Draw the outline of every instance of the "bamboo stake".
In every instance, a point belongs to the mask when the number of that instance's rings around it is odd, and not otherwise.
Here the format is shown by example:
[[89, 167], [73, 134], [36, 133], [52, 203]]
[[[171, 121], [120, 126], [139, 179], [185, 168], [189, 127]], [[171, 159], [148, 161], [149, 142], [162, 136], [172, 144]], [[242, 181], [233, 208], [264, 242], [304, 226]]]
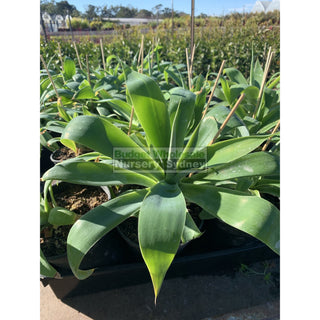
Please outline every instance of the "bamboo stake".
[[193, 69], [193, 65], [195, 50], [195, 44], [192, 49], [191, 58], [190, 64], [190, 68], [189, 72], [190, 74], [190, 83], [191, 85], [192, 77]]
[[202, 118], [203, 119], [208, 109], [210, 103], [212, 99], [213, 95], [218, 83], [220, 77], [224, 67], [224, 65], [226, 61], [227, 60], [223, 60], [221, 65], [216, 79], [208, 101], [205, 109], [203, 113]]
[[[265, 151], [271, 141], [272, 137], [269, 137], [262, 149], [262, 151]], [[271, 135], [275, 133], [279, 127], [280, 125], [280, 119], [277, 123], [277, 124], [273, 130], [271, 134]]]
[[189, 90], [191, 90], [191, 85], [190, 72], [189, 59], [188, 50], [186, 47], [186, 54], [187, 70], [188, 78]]
[[52, 78], [50, 73], [44, 60], [41, 54], [40, 57], [40, 58], [46, 70], [51, 83], [54, 89], [59, 102], [61, 103], [62, 106], [62, 102], [59, 94]]
[[270, 67], [271, 61], [274, 54], [274, 52], [271, 52], [271, 48], [272, 49], [270, 46], [267, 57], [264, 71], [261, 85], [258, 97], [257, 104], [253, 113], [252, 117], [255, 118], [260, 105], [261, 100], [263, 92], [263, 91], [267, 77], [268, 72]]
[[[144, 35], [142, 35], [141, 41], [140, 54], [141, 52], [140, 56], [140, 60], [141, 66], [139, 70], [140, 73], [143, 73], [143, 69], [144, 55]], [[139, 64], [139, 61], [138, 62]]]
[[86, 63], [87, 71], [88, 81], [91, 87], [91, 83], [90, 72], [89, 67], [88, 54], [86, 54]]
[[83, 70], [81, 64], [79, 55], [76, 44], [77, 43], [73, 42], [77, 57], [79, 66], [81, 70]]
[[218, 131], [212, 140], [209, 144], [210, 145], [212, 145], [216, 140], [221, 133], [232, 116], [233, 115], [240, 104], [244, 97], [244, 93], [242, 93], [234, 106], [228, 115], [225, 120], [222, 124]]
[[106, 72], [105, 60], [104, 55], [103, 45], [101, 37], [100, 39], [100, 44], [102, 57], [103, 67]]
[[64, 68], [63, 63], [61, 49], [60, 44], [58, 41], [58, 46], [59, 56], [61, 63], [62, 67], [62, 71], [64, 71]]

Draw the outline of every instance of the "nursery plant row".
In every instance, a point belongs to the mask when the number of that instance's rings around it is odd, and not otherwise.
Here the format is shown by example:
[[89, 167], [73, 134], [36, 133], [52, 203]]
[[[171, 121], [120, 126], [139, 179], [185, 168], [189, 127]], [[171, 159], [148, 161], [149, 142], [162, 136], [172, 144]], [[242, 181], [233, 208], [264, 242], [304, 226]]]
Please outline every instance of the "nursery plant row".
[[[200, 45], [185, 59], [178, 63], [168, 60], [164, 53], [170, 51], [159, 41], [148, 47], [148, 39], [142, 37], [136, 57], [128, 64], [120, 55], [110, 54], [105, 45], [92, 47], [85, 55], [64, 55], [71, 48], [66, 42], [60, 52], [55, 42], [43, 47], [41, 59], [40, 104], [41, 182], [40, 212], [41, 274], [48, 279], [70, 277], [85, 281], [99, 271], [103, 265], [111, 266], [140, 262], [149, 273], [153, 286], [156, 300], [168, 269], [184, 252], [201, 253], [201, 248], [229, 248], [253, 242], [257, 251], [257, 241], [270, 253], [279, 254], [280, 246], [279, 238], [280, 222], [279, 204], [280, 188], [279, 172], [280, 140], [280, 74], [271, 68], [277, 52], [268, 47], [265, 62], [261, 64], [255, 46], [250, 44], [250, 68], [243, 73], [226, 59], [221, 64], [203, 74], [196, 71], [202, 59]], [[193, 243], [207, 240], [211, 244], [193, 248]], [[52, 161], [46, 162], [48, 153]], [[217, 230], [223, 230], [219, 238]], [[224, 243], [229, 238], [229, 244]]]
[[[214, 20], [202, 19], [203, 23], [195, 29], [195, 38], [194, 73], [205, 75], [209, 67], [212, 72], [218, 69], [224, 59], [227, 67], [236, 67], [245, 77], [249, 76], [250, 71], [252, 46], [254, 47], [255, 55], [264, 63], [267, 57], [269, 47], [272, 47], [275, 54], [270, 66], [270, 72], [273, 74], [280, 71], [280, 34], [279, 23], [269, 19], [264, 23], [258, 23], [254, 16], [245, 23], [237, 20], [233, 16], [225, 20]], [[41, 41], [41, 53], [51, 69], [58, 71], [61, 64], [57, 53], [59, 45], [62, 56], [67, 56], [75, 60], [77, 59], [76, 46], [81, 63], [85, 64], [87, 54], [92, 68], [102, 67], [101, 44], [106, 55], [116, 55], [129, 66], [137, 59], [141, 46], [141, 27], [133, 27], [126, 30], [120, 28], [114, 31], [113, 35], [94, 36], [89, 34], [80, 38], [76, 38], [74, 43], [69, 36], [66, 41], [63, 37], [52, 37], [48, 43]], [[161, 52], [162, 60], [178, 64], [186, 61], [185, 48], [190, 48], [190, 29], [181, 27], [172, 32], [171, 28], [166, 20], [155, 29], [151, 29], [145, 34], [144, 49], [146, 53], [157, 47]]]

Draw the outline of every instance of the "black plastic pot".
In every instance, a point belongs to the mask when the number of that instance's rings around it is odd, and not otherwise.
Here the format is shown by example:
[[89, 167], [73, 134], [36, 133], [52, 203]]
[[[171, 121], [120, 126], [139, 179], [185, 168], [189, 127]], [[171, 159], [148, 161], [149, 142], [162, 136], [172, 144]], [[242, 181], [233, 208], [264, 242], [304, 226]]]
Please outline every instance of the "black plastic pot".
[[[129, 246], [129, 250], [131, 250], [134, 255], [142, 256], [141, 255], [139, 244], [137, 241], [134, 241], [127, 236], [125, 232], [122, 231], [121, 224], [116, 228], [116, 229], [127, 244]], [[181, 253], [187, 245], [191, 243], [192, 242], [188, 242], [186, 243], [180, 243], [177, 253], [177, 255], [180, 255]], [[204, 231], [203, 230], [204, 221], [202, 220], [201, 219], [199, 227], [200, 231]], [[136, 235], [138, 231], [137, 228], [137, 220], [135, 224], [135, 226], [133, 222], [133, 230], [134, 228]], [[125, 223], [130, 220], [137, 219], [136, 217], [132, 217], [127, 220], [126, 221]]]
[[55, 158], [56, 155], [59, 151], [59, 149], [51, 153], [50, 158], [51, 161], [54, 165], [59, 163], [63, 160], [59, 160]]
[[[89, 269], [96, 266], [95, 272], [89, 278], [80, 281], [74, 277], [70, 270], [67, 266], [59, 265], [59, 261], [54, 259], [49, 260], [52, 265], [56, 267], [63, 279], [57, 279], [45, 278], [41, 280], [44, 285], [50, 285], [58, 299], [62, 299], [72, 296], [90, 293], [139, 284], [151, 281], [147, 268], [142, 259], [141, 255], [135, 255], [129, 248], [126, 242], [115, 229], [113, 230], [90, 251], [91, 257], [86, 257], [83, 262], [81, 268]], [[218, 241], [217, 237], [222, 235], [215, 232], [218, 229], [216, 220], [207, 220], [204, 225], [205, 233], [199, 238], [194, 240], [178, 255], [175, 258], [167, 273], [166, 278], [181, 277], [196, 275], [212, 274], [223, 273], [236, 267], [240, 267], [240, 264], [247, 264], [276, 257], [278, 256], [265, 245], [251, 237], [250, 241], [238, 247], [231, 247], [229, 242]], [[91, 258], [96, 255], [101, 258]], [[102, 260], [103, 256], [107, 260]], [[95, 263], [92, 259], [96, 259]]]

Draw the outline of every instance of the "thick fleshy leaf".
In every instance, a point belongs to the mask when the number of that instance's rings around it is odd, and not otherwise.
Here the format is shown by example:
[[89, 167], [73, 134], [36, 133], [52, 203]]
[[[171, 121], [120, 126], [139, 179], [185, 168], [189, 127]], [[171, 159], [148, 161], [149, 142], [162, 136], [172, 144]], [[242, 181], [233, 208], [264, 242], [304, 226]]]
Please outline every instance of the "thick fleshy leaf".
[[[125, 164], [130, 164], [130, 169], [134, 169], [138, 167], [139, 171], [144, 171], [146, 175], [153, 176], [160, 180], [163, 179], [163, 171], [157, 163], [138, 145], [127, 135], [121, 130], [107, 120], [96, 116], [78, 116], [70, 121], [63, 133], [60, 142], [70, 148], [74, 148], [76, 143], [83, 145], [95, 151], [99, 152], [116, 160], [126, 161]], [[148, 165], [145, 167], [139, 164], [142, 163]], [[124, 153], [123, 152], [131, 158], [124, 157]], [[147, 172], [152, 170], [152, 173]], [[130, 154], [131, 151], [132, 157]]]
[[183, 231], [181, 239], [183, 243], [186, 243], [201, 236], [202, 234], [202, 233], [197, 226], [189, 212], [186, 213], [186, 218], [185, 225], [183, 229]]
[[280, 243], [280, 214], [278, 209], [271, 203], [259, 197], [253, 196], [248, 196], [236, 191], [205, 185], [181, 184], [181, 189], [187, 201], [195, 203], [204, 209], [206, 212], [230, 225], [255, 237], [263, 242], [279, 255]]
[[261, 87], [261, 85], [263, 77], [264, 70], [262, 69], [261, 64], [260, 64], [258, 59], [257, 59], [254, 66], [253, 71], [253, 73], [249, 76], [251, 77], [251, 81], [250, 85], [253, 85], [259, 88]]
[[91, 210], [81, 217], [72, 227], [69, 233], [67, 241], [67, 254], [69, 263], [72, 271], [77, 278], [81, 280], [87, 278], [93, 273], [94, 269], [88, 270], [81, 270], [79, 269], [81, 262], [90, 249], [105, 235], [139, 209], [144, 198], [148, 190], [146, 189], [131, 192], [113, 199]]
[[154, 185], [156, 182], [145, 175], [139, 174], [138, 173], [121, 168], [116, 168], [110, 164], [93, 162], [89, 162], [78, 160], [68, 160], [54, 166], [45, 173], [42, 178], [44, 181], [49, 180], [59, 180], [70, 183], [97, 186], [117, 185], [126, 184], [135, 184], [149, 187]]
[[230, 80], [239, 84], [248, 84], [247, 81], [240, 71], [234, 68], [227, 68], [223, 70], [225, 71], [224, 72], [230, 79]]
[[44, 254], [40, 248], [40, 275], [42, 276], [54, 278], [61, 278], [60, 274], [59, 274], [55, 268], [53, 268], [47, 260]]
[[76, 73], [76, 67], [74, 62], [71, 58], [67, 57], [66, 56], [63, 67], [64, 71], [64, 76], [65, 80], [70, 80]]
[[127, 75], [127, 90], [134, 108], [136, 114], [146, 134], [147, 140], [149, 144], [157, 148], [162, 148], [169, 147], [170, 137], [170, 124], [169, 115], [166, 103], [160, 88], [153, 79], [145, 75], [132, 71]]
[[152, 281], [156, 300], [159, 292], [166, 273], [178, 249], [184, 226], [186, 217], [186, 205], [185, 200], [181, 191], [177, 185], [161, 182], [152, 188], [144, 200], [140, 210], [138, 226], [138, 233], [140, 249], [144, 260], [148, 268]]
[[[220, 127], [229, 114], [231, 110], [228, 108], [224, 106], [216, 106], [208, 110], [207, 116], [211, 116], [215, 118]], [[239, 118], [238, 116], [234, 114], [227, 123], [225, 128], [222, 133], [228, 132], [230, 130], [243, 125], [243, 123]]]
[[93, 99], [97, 100], [99, 99], [95, 94], [91, 87], [87, 86], [86, 86], [77, 91], [73, 97], [74, 100], [80, 100]]
[[[184, 134], [182, 134], [184, 139], [185, 132], [188, 125], [193, 115], [195, 105], [196, 95], [192, 92], [188, 90], [177, 87], [179, 88], [174, 88], [169, 91], [170, 95], [170, 101], [168, 106], [168, 110], [170, 118], [170, 123], [172, 128], [172, 126], [175, 118], [178, 118], [174, 121], [179, 122], [175, 125], [181, 128]], [[181, 116], [184, 115], [184, 118]]]
[[195, 181], [199, 180], [206, 181], [218, 181], [231, 179], [243, 177], [262, 176], [267, 175], [278, 175], [280, 170], [280, 161], [279, 156], [270, 153], [264, 152], [254, 152], [256, 153], [251, 153], [233, 161], [229, 162], [225, 164], [218, 165], [213, 168], [209, 169], [205, 172], [193, 175], [191, 178], [186, 178], [190, 181]]
[[[218, 125], [214, 117], [206, 115], [201, 121], [197, 127], [193, 132], [182, 154], [177, 163], [177, 169], [183, 171], [187, 170], [190, 172], [197, 170], [203, 164], [207, 162], [207, 158], [206, 147], [211, 141], [217, 132], [218, 130]], [[200, 151], [204, 150], [204, 152]]]
[[271, 136], [269, 135], [263, 135], [259, 136], [252, 136], [236, 138], [218, 142], [212, 145], [207, 148], [207, 153], [208, 161], [206, 166], [211, 166], [213, 165], [226, 163], [237, 159], [253, 151], [261, 145], [265, 141]]
[[66, 209], [67, 208], [59, 207], [57, 206], [50, 210], [48, 218], [48, 222], [53, 225], [56, 226], [71, 225], [75, 222], [77, 217], [76, 213]]
[[[112, 110], [114, 110], [127, 120], [129, 121], [130, 120], [132, 107], [126, 102], [119, 99], [109, 99], [107, 100], [101, 100], [97, 102], [99, 103], [104, 102], [104, 101], [114, 109]], [[138, 125], [138, 120], [136, 114], [133, 114], [133, 124]]]
[[[175, 174], [175, 170], [176, 164], [183, 150], [185, 137], [189, 123], [193, 116], [196, 96], [191, 92], [187, 90], [180, 88], [176, 88], [171, 91], [170, 103], [169, 106], [170, 114], [172, 117], [172, 124], [170, 144], [168, 160], [167, 165], [167, 170], [166, 181], [171, 182], [169, 181], [175, 182], [174, 178]], [[174, 172], [168, 172], [169, 169]]]
[[278, 180], [272, 179], [268, 179], [264, 178], [260, 180], [253, 186], [253, 189], [255, 189], [262, 193], [267, 193], [273, 195], [277, 197], [280, 197], [280, 181]]

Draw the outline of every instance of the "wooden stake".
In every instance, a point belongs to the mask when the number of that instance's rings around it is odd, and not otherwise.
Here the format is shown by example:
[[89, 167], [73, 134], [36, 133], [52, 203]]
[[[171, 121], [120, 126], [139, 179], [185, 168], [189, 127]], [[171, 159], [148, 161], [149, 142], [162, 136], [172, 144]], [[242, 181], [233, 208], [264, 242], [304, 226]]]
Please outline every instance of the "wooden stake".
[[271, 52], [271, 48], [272, 49], [270, 46], [268, 53], [266, 61], [261, 85], [258, 97], [257, 104], [253, 113], [252, 117], [255, 118], [259, 108], [263, 92], [264, 88], [271, 62], [274, 52]]
[[193, 65], [195, 50], [195, 44], [192, 49], [191, 57], [190, 66], [190, 71], [189, 69], [190, 77], [190, 83], [191, 85], [192, 77], [193, 69]]
[[59, 56], [61, 63], [62, 67], [62, 71], [64, 71], [64, 68], [63, 63], [61, 49], [60, 44], [58, 41], [58, 46]]
[[[265, 151], [271, 141], [272, 137], [269, 137], [262, 149], [262, 151]], [[277, 124], [273, 130], [271, 134], [274, 134], [276, 132], [280, 125], [280, 119], [277, 123]]]
[[86, 61], [87, 71], [88, 81], [91, 87], [91, 83], [90, 72], [89, 67], [88, 54], [86, 54]]
[[[139, 73], [143, 73], [143, 69], [144, 55], [144, 35], [142, 35], [141, 42], [140, 51], [140, 55], [139, 53], [141, 66], [139, 69]], [[139, 61], [138, 59], [138, 63], [139, 65]]]
[[190, 72], [189, 59], [188, 50], [186, 47], [186, 54], [187, 70], [188, 78], [189, 90], [191, 90], [191, 83]]
[[228, 115], [225, 120], [222, 124], [218, 131], [212, 140], [209, 145], [212, 145], [216, 140], [221, 133], [232, 116], [233, 115], [240, 104], [244, 97], [244, 93], [242, 93], [234, 106]]
[[100, 39], [100, 44], [102, 57], [103, 67], [106, 72], [105, 60], [104, 55], [103, 45], [101, 37]]
[[61, 104], [62, 104], [61, 99], [58, 92], [56, 87], [54, 83], [50, 73], [44, 60], [41, 54], [40, 57], [40, 58], [46, 70], [51, 83], [55, 91], [57, 97]]
[[212, 99], [213, 95], [218, 83], [220, 77], [224, 67], [224, 65], [226, 61], [224, 60], [223, 60], [221, 65], [216, 79], [208, 101], [205, 109], [203, 113], [202, 118], [203, 119], [208, 109], [210, 103]]
[[75, 42], [73, 42], [77, 57], [79, 66], [81, 70], [83, 70], [81, 65], [80, 58], [78, 52], [77, 47]]

